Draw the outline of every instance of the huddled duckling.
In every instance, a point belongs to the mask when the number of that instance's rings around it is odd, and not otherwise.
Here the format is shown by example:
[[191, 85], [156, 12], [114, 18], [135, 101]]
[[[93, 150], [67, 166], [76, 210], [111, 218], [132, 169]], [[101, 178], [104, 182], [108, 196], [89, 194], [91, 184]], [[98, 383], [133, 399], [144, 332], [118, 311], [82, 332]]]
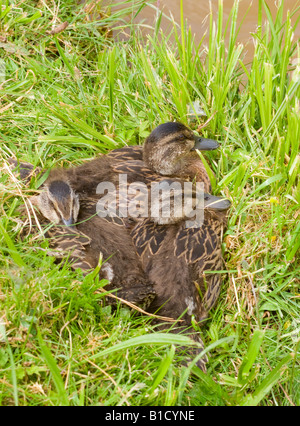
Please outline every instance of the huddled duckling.
[[[144, 269], [148, 277], [154, 284], [156, 296], [149, 308], [149, 312], [157, 312], [161, 315], [171, 316], [183, 320], [178, 329], [190, 326], [193, 317], [200, 324], [208, 317], [208, 313], [218, 300], [222, 283], [222, 275], [221, 271], [225, 269], [222, 254], [222, 237], [227, 225], [227, 212], [230, 206], [229, 200], [216, 197], [205, 194], [208, 202], [205, 207], [203, 224], [199, 227], [186, 227], [186, 218], [183, 217], [165, 225], [156, 222], [151, 218], [140, 220], [134, 227], [131, 234]], [[143, 161], [136, 159], [137, 150], [133, 151], [134, 159], [115, 166], [115, 170], [126, 174], [129, 182], [143, 178], [149, 186], [154, 181], [164, 181], [167, 176], [181, 182], [190, 181], [203, 182], [205, 192], [211, 192], [211, 184], [207, 173], [203, 164], [195, 150], [201, 148], [206, 150], [217, 148], [218, 144], [212, 140], [200, 140], [188, 129], [180, 123], [166, 123], [157, 127], [146, 140], [143, 149]], [[197, 334], [190, 330], [193, 339], [198, 340]], [[198, 364], [201, 368], [205, 369], [203, 358]]]
[[[68, 258], [71, 263], [73, 269], [81, 268], [85, 274], [98, 266], [99, 262], [103, 261], [99, 274], [101, 279], [106, 279], [110, 283], [104, 288], [120, 298], [146, 309], [154, 298], [155, 292], [152, 284], [148, 279], [143, 271], [137, 254], [131, 238], [125, 228], [117, 227], [112, 223], [108, 223], [96, 215], [93, 203], [83, 198], [79, 199], [77, 194], [70, 184], [64, 169], [53, 169], [49, 174], [39, 194], [30, 198], [32, 204], [36, 206], [41, 214], [38, 218], [42, 224], [51, 222], [53, 226], [47, 229], [46, 236], [49, 240], [53, 255], [60, 260]], [[19, 170], [21, 179], [28, 182], [33, 173], [32, 165], [25, 163], [18, 163], [11, 159], [10, 164]], [[115, 299], [108, 299], [108, 302], [113, 303]]]
[[143, 146], [128, 146], [113, 150], [106, 155], [103, 155], [83, 164], [83, 165], [67, 170], [68, 178], [70, 182], [80, 196], [95, 196], [97, 186], [100, 182], [107, 181], [118, 185], [119, 174], [127, 174], [128, 180], [128, 184], [135, 182], [144, 182], [149, 185], [154, 181], [163, 179], [165, 176], [177, 178], [181, 178], [186, 181], [196, 179], [204, 183], [204, 191], [210, 194], [211, 190], [210, 181], [204, 166], [196, 151], [196, 150], [207, 151], [218, 149], [219, 145], [217, 141], [210, 139], [205, 139], [196, 135], [182, 123], [174, 122], [161, 124], [153, 130], [146, 140]]
[[[184, 217], [179, 221], [164, 226], [157, 224], [147, 218], [139, 222], [132, 231], [132, 236], [146, 272], [155, 285], [157, 296], [151, 307], [156, 308], [163, 305], [162, 311], [169, 311], [178, 316], [184, 311], [183, 306], [195, 316], [198, 321], [204, 320], [207, 316], [208, 311], [213, 307], [219, 295], [222, 279], [219, 271], [224, 269], [221, 246], [223, 232], [226, 227], [227, 219], [226, 214], [231, 204], [229, 200], [216, 197], [206, 194], [208, 201], [204, 211], [204, 221], [201, 227], [186, 227]], [[211, 184], [205, 168], [195, 149], [209, 150], [218, 148], [218, 142], [211, 140], [201, 139], [195, 136], [193, 132], [180, 123], [164, 123], [156, 128], [145, 141], [143, 152], [143, 167], [147, 166], [156, 172], [156, 176], [152, 176], [151, 182], [170, 176], [182, 181], [193, 180], [197, 182], [203, 182], [205, 193], [211, 192]], [[181, 293], [186, 296], [175, 302], [164, 303], [172, 296]], [[120, 168], [129, 172], [133, 165], [124, 164]], [[203, 298], [199, 300], [199, 290]], [[174, 290], [178, 285], [178, 293]], [[185, 298], [192, 302], [184, 302]], [[137, 173], [135, 168], [133, 175]], [[168, 258], [168, 266], [165, 264]], [[218, 271], [213, 273], [208, 271]]]
[[[90, 243], [83, 242], [78, 250], [79, 256], [74, 256], [76, 265], [86, 269], [97, 266], [100, 251], [104, 259], [108, 259], [106, 277], [110, 274], [114, 285], [121, 287], [121, 294], [136, 288], [137, 299], [153, 300], [148, 308], [151, 312], [181, 320], [177, 331], [188, 331], [195, 340], [201, 343], [199, 336], [191, 327], [192, 317], [198, 322], [203, 321], [218, 299], [222, 280], [220, 271], [224, 270], [221, 246], [221, 240], [227, 222], [226, 213], [230, 205], [230, 201], [210, 195], [211, 185], [207, 172], [196, 151], [217, 149], [218, 145], [216, 141], [199, 138], [189, 129], [181, 123], [164, 123], [153, 130], [145, 142], [144, 147], [126, 147], [112, 151], [78, 167], [62, 170], [53, 170], [45, 182], [43, 191], [35, 198], [35, 202], [42, 214], [50, 221], [64, 225], [63, 234], [74, 233], [76, 223], [76, 234], [88, 237]], [[102, 196], [96, 193], [98, 184], [107, 180], [118, 187], [120, 174], [126, 174], [128, 184], [138, 181], [144, 183], [149, 190], [152, 182], [174, 181], [183, 183], [188, 181], [203, 182], [204, 196], [204, 221], [201, 227], [187, 228], [184, 216], [163, 224], [150, 218], [127, 218], [120, 220], [106, 220], [97, 216], [96, 203]], [[198, 362], [199, 367], [205, 370], [205, 358]]]

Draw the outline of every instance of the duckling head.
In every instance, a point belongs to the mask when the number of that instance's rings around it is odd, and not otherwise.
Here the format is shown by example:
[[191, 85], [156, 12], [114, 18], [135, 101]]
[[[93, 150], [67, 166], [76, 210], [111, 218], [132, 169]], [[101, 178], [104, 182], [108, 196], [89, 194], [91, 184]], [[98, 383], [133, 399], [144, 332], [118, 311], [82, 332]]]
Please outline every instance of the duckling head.
[[35, 203], [45, 218], [56, 224], [63, 224], [69, 227], [75, 224], [77, 220], [79, 211], [79, 200], [78, 196], [67, 181], [58, 179], [53, 180], [51, 179], [46, 181], [43, 191], [34, 199]]
[[183, 124], [178, 122], [168, 122], [160, 125], [153, 130], [146, 140], [143, 149], [143, 157], [145, 164], [157, 173], [170, 176], [177, 175], [192, 162], [199, 159], [196, 150], [212, 150], [218, 148], [219, 144], [215, 140], [201, 138], [193, 133], [193, 131], [188, 128]]

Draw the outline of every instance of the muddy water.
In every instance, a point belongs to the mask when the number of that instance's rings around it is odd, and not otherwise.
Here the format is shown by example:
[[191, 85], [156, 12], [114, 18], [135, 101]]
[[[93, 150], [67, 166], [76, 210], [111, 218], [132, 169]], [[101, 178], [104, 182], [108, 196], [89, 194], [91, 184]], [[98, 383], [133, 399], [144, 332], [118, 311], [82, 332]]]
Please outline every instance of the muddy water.
[[[210, 3], [212, 8], [214, 19], [217, 20], [218, 0], [211, 0], [211, 2], [207, 0], [183, 0], [183, 8], [184, 16], [187, 22], [195, 36], [197, 42], [200, 42], [203, 36], [207, 32], [209, 25], [209, 21]], [[253, 43], [251, 33], [255, 31], [257, 27], [258, 17], [258, 8], [259, 0], [252, 0], [251, 6], [249, 0], [241, 0], [239, 5], [238, 24], [243, 21], [238, 38], [238, 42], [243, 43], [246, 47], [247, 57], [251, 58], [253, 51]], [[170, 21], [166, 18], [172, 15], [177, 23], [180, 23], [180, 0], [158, 0], [152, 4], [159, 7], [167, 17], [163, 17], [161, 28], [165, 31], [171, 26]], [[141, 12], [136, 20], [138, 22], [153, 26], [156, 16], [156, 11], [147, 5]], [[230, 12], [235, 0], [223, 0], [224, 24], [225, 26], [229, 16]], [[286, 17], [287, 10], [294, 11], [296, 4], [300, 2], [296, 0], [284, 0], [284, 17]], [[277, 8], [276, 7], [277, 2], [270, 0], [266, 0], [273, 16], [275, 18]], [[296, 38], [300, 39], [300, 24], [294, 33]], [[293, 24], [299, 15], [299, 10], [296, 15], [291, 19]], [[243, 19], [247, 12], [247, 18]]]

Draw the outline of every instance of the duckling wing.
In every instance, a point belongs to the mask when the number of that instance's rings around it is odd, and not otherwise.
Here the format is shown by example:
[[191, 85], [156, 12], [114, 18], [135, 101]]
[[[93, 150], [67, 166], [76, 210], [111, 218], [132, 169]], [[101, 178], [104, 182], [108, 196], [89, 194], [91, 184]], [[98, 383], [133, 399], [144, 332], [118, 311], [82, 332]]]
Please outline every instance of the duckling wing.
[[149, 250], [151, 255], [155, 255], [158, 253], [167, 234], [168, 230], [167, 226], [159, 226], [154, 223], [149, 219], [144, 219], [135, 226], [131, 234], [134, 243], [136, 248], [137, 253], [142, 257], [146, 250]]
[[220, 244], [221, 229], [212, 222], [205, 222], [200, 228], [186, 228], [184, 223], [180, 225], [180, 227], [176, 236], [175, 245], [175, 254], [178, 258], [184, 256], [188, 264], [199, 262], [206, 265], [210, 261], [214, 253], [219, 249], [221, 242]]
[[221, 243], [223, 231], [223, 224], [211, 217], [207, 217], [201, 228], [185, 228], [183, 223], [176, 236], [174, 246], [174, 252], [176, 257], [185, 259], [186, 263], [194, 270], [197, 284], [202, 295], [203, 310], [200, 317], [203, 319], [207, 316], [208, 311], [214, 306], [219, 296], [222, 283], [223, 258], [222, 254]]
[[176, 225], [159, 225], [153, 222], [151, 218], [147, 218], [137, 223], [131, 233], [132, 238], [138, 253], [141, 257], [145, 250], [149, 249], [151, 254], [153, 255], [158, 253], [163, 242], [170, 229], [178, 229], [174, 241], [174, 255], [178, 258], [184, 258], [187, 264], [197, 264], [200, 270], [209, 269], [213, 269], [217, 260], [221, 255], [221, 241], [222, 229], [221, 225], [212, 221], [205, 221], [202, 227], [196, 228], [186, 228], [184, 221]]
[[143, 147], [141, 146], [126, 146], [121, 148], [113, 150], [106, 155], [116, 161], [118, 161], [118, 160], [122, 161], [138, 160], [142, 161], [143, 159]]
[[88, 236], [81, 232], [73, 230], [69, 228], [60, 226], [54, 226], [47, 231], [46, 236], [48, 239], [50, 248], [53, 248], [52, 255], [60, 260], [67, 259], [71, 262], [73, 270], [79, 268], [85, 271], [91, 270], [94, 266], [90, 264], [87, 260], [86, 253], [86, 249], [90, 244], [91, 240]]
[[126, 175], [126, 177], [128, 184], [139, 182], [140, 183], [144, 183], [147, 185], [151, 185], [151, 182], [158, 180], [160, 176], [147, 167], [142, 160], [129, 160], [125, 161], [117, 162], [111, 165], [113, 173], [117, 176], [120, 175]]
[[[183, 287], [187, 284], [186, 279], [191, 282], [192, 287], [196, 286], [201, 294], [201, 303], [198, 303], [197, 319], [200, 321], [206, 318], [210, 309], [214, 306], [219, 296], [222, 283], [222, 270], [224, 269], [221, 245], [221, 241], [223, 229], [223, 224], [214, 218], [209, 216], [204, 222], [203, 226], [198, 228], [185, 228], [185, 222], [172, 225], [158, 225], [152, 222], [151, 219], [146, 219], [136, 224], [131, 234], [134, 243], [138, 254], [143, 260], [145, 268], [159, 269], [166, 280], [170, 273], [165, 274], [166, 270], [166, 265], [164, 260], [160, 266], [161, 252], [164, 258], [168, 254], [168, 264], [172, 264], [171, 260], [174, 255], [174, 260], [178, 258], [178, 262], [173, 263], [173, 268], [178, 271], [177, 277], [181, 275]], [[190, 291], [194, 299], [194, 294], [190, 285], [185, 293]], [[174, 276], [172, 288], [176, 281]], [[185, 278], [184, 271], [189, 276]], [[173, 247], [169, 245], [173, 243]]]

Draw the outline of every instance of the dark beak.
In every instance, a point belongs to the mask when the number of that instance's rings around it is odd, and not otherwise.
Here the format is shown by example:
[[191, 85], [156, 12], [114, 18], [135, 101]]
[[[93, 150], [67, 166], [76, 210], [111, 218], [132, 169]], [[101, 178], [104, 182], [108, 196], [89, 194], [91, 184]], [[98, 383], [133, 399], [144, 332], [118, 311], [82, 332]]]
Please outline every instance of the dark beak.
[[220, 197], [205, 193], [204, 196], [204, 208], [208, 208], [212, 210], [222, 211], [226, 210], [230, 208], [231, 204], [230, 200], [226, 199], [227, 198]]
[[210, 139], [201, 138], [197, 136], [195, 136], [195, 145], [193, 149], [194, 150], [208, 151], [217, 149], [218, 147], [219, 149], [219, 144], [217, 141]]

